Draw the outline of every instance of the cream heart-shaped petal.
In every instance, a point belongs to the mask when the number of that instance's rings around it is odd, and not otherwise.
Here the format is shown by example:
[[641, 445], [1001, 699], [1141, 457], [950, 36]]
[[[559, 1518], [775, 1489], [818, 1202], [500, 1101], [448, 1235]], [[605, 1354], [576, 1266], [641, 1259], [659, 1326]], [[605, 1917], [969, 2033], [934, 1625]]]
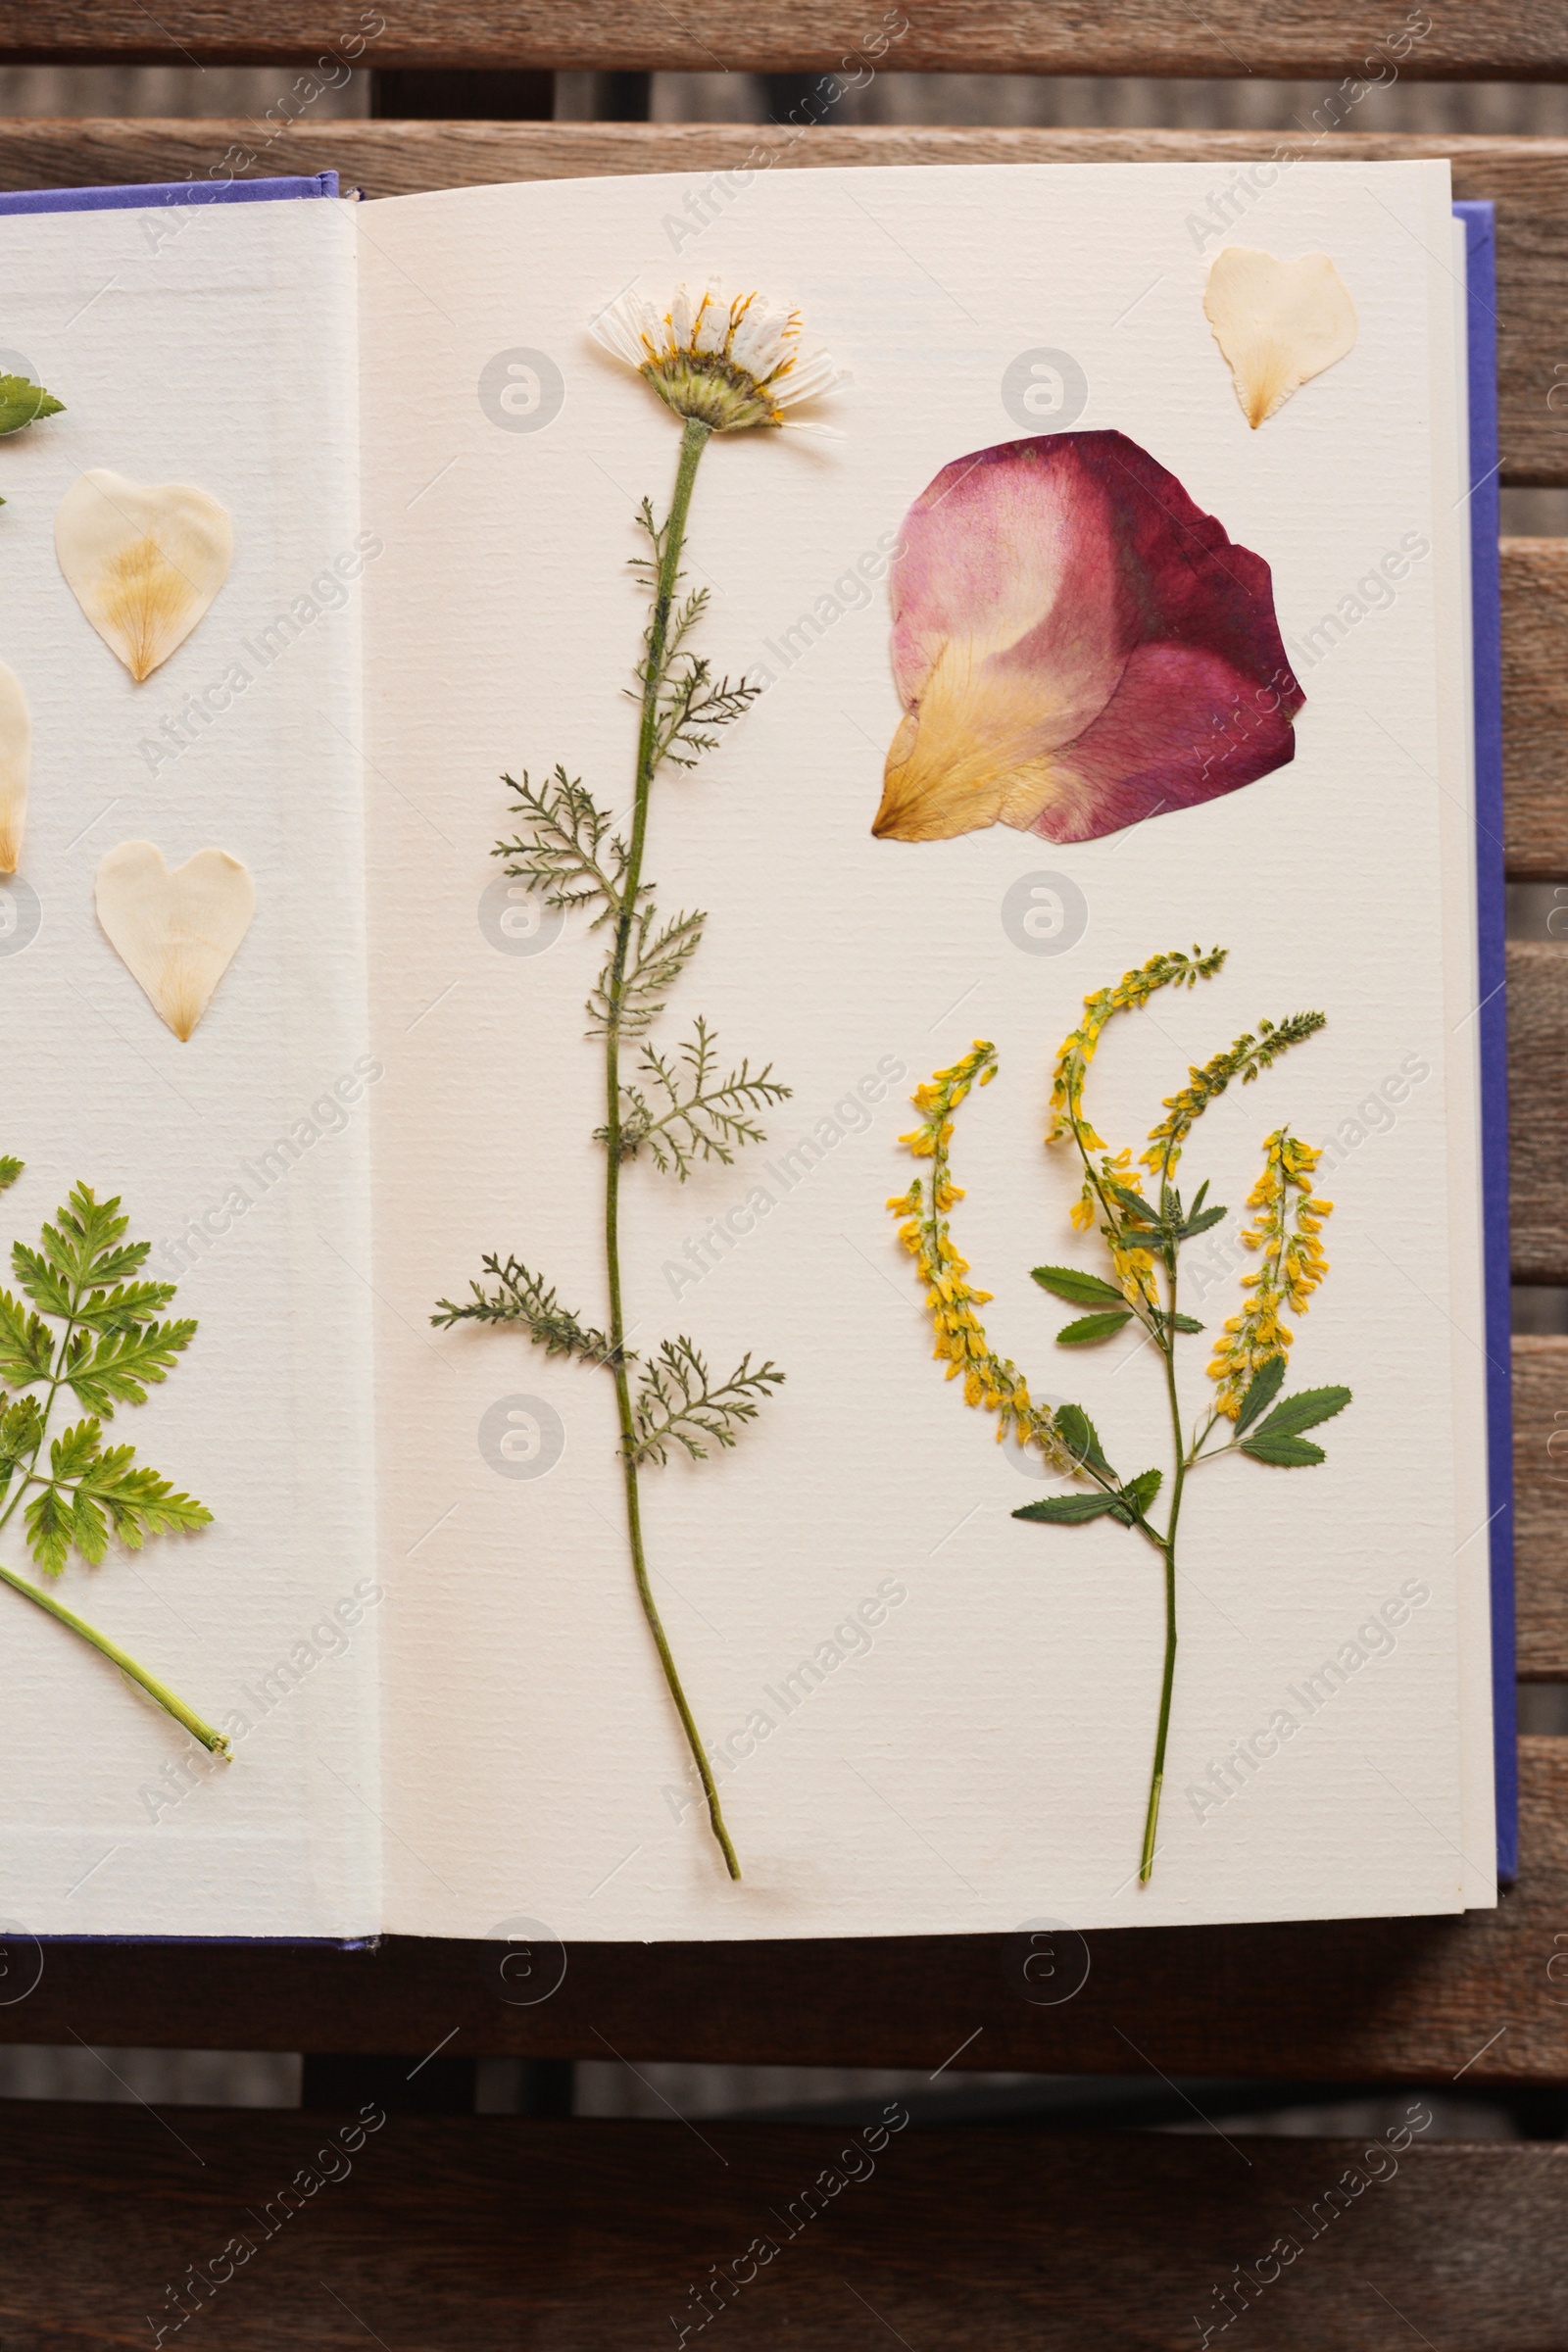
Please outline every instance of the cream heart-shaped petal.
[[1231, 370], [1242, 409], [1253, 430], [1275, 413], [1299, 386], [1347, 355], [1355, 343], [1357, 323], [1351, 298], [1329, 256], [1312, 253], [1287, 263], [1261, 250], [1232, 246], [1214, 257], [1202, 302], [1212, 332]]
[[139, 683], [173, 654], [207, 611], [225, 579], [232, 555], [232, 529], [227, 511], [206, 492], [187, 484], [140, 485], [100, 467], [82, 474], [66, 494], [55, 515], [56, 550], [61, 570], [91, 623]]
[[0, 874], [13, 874], [18, 870], [27, 796], [30, 750], [30, 718], [27, 704], [20, 681], [7, 665], [0, 662]]
[[240, 861], [216, 847], [200, 851], [171, 873], [159, 847], [131, 840], [111, 851], [101, 862], [96, 879], [96, 907], [105, 934], [166, 1023], [182, 1042], [189, 1039], [253, 919], [256, 893], [250, 874]]

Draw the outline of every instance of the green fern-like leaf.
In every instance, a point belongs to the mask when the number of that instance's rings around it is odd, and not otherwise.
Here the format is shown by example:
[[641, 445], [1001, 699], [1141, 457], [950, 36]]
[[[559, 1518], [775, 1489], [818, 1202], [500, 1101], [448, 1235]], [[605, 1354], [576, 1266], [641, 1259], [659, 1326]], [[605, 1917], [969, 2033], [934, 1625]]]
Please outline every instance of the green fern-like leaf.
[[732, 1448], [742, 1424], [755, 1419], [770, 1389], [782, 1384], [785, 1376], [769, 1361], [754, 1368], [749, 1351], [726, 1381], [713, 1382], [702, 1355], [690, 1339], [684, 1336], [662, 1344], [657, 1356], [646, 1366], [633, 1408], [636, 1437], [629, 1454], [634, 1461], [666, 1462], [671, 1446], [678, 1446], [696, 1460], [707, 1459], [710, 1445]]
[[73, 1319], [79, 1327], [102, 1333], [126, 1332], [154, 1320], [174, 1297], [176, 1285], [163, 1281], [118, 1284], [109, 1290], [94, 1290], [84, 1298], [78, 1299], [73, 1311]]
[[[151, 1386], [162, 1383], [196, 1334], [196, 1322], [157, 1319], [175, 1295], [171, 1283], [136, 1279], [151, 1246], [126, 1240], [127, 1222], [118, 1198], [100, 1201], [89, 1188], [78, 1185], [41, 1232], [38, 1248], [16, 1242], [11, 1256], [23, 1298], [0, 1291], [0, 1380], [13, 1390], [45, 1389], [44, 1396], [0, 1395], [0, 1494], [7, 1514], [23, 1505], [21, 1519], [33, 1559], [46, 1576], [58, 1576], [74, 1549], [92, 1567], [103, 1562], [111, 1536], [135, 1550], [152, 1535], [198, 1529], [212, 1519], [206, 1506], [136, 1458], [132, 1445], [103, 1447], [103, 1424], [120, 1406], [143, 1404]], [[51, 1436], [47, 1426], [57, 1398], [71, 1394], [87, 1415]]]
[[[698, 1160], [715, 1159], [729, 1165], [740, 1148], [766, 1138], [754, 1113], [790, 1097], [792, 1090], [771, 1078], [771, 1063], [754, 1073], [748, 1060], [719, 1077], [715, 1038], [700, 1015], [692, 1037], [679, 1047], [679, 1062], [672, 1062], [651, 1046], [644, 1049], [639, 1067], [648, 1092], [635, 1087], [624, 1088], [619, 1147], [622, 1159], [630, 1158], [646, 1148], [660, 1170], [685, 1180]], [[600, 1128], [595, 1139], [609, 1144], [609, 1128]]]
[[93, 1343], [85, 1332], [79, 1335], [80, 1350], [68, 1349], [65, 1378], [80, 1402], [90, 1410], [111, 1416], [116, 1403], [138, 1405], [146, 1401], [147, 1386], [162, 1383], [196, 1333], [195, 1321], [113, 1327], [101, 1333]]
[[[619, 991], [619, 1033], [626, 1038], [644, 1035], [664, 1007], [666, 996], [700, 945], [707, 916], [701, 911], [684, 911], [661, 925], [651, 903], [640, 908], [633, 924]], [[613, 957], [608, 960], [588, 1004], [591, 1037], [604, 1037], [613, 1023]]]
[[93, 1567], [102, 1562], [111, 1531], [128, 1549], [140, 1549], [149, 1535], [192, 1531], [211, 1522], [211, 1511], [151, 1468], [135, 1462], [135, 1447], [125, 1444], [104, 1451], [100, 1421], [93, 1417], [69, 1428], [50, 1444], [50, 1472], [24, 1515], [35, 1563], [48, 1575], [58, 1575], [73, 1547]]
[[442, 1299], [430, 1322], [441, 1329], [462, 1321], [522, 1326], [534, 1344], [544, 1346], [547, 1355], [567, 1354], [592, 1364], [612, 1365], [615, 1354], [606, 1334], [588, 1325], [559, 1302], [556, 1290], [512, 1255], [503, 1262], [494, 1252], [483, 1259], [483, 1270], [495, 1279], [495, 1288], [487, 1292], [477, 1283], [470, 1284], [471, 1298], [462, 1304]]
[[212, 1513], [199, 1500], [175, 1489], [172, 1482], [146, 1465], [134, 1463], [134, 1447], [123, 1446], [105, 1451], [80, 1477], [77, 1489], [78, 1501], [85, 1496], [105, 1507], [116, 1538], [131, 1549], [140, 1549], [147, 1537], [167, 1533], [189, 1532], [211, 1523]]
[[741, 717], [762, 689], [743, 678], [732, 683], [727, 675], [715, 682], [708, 659], [683, 654], [667, 668], [657, 711], [654, 755], [656, 766], [667, 762], [687, 769], [696, 765], [700, 757], [717, 747], [718, 733]]
[[539, 893], [552, 907], [568, 910], [591, 905], [597, 907], [591, 929], [619, 914], [627, 858], [626, 846], [618, 836], [607, 841], [612, 819], [600, 809], [581, 784], [559, 765], [543, 787], [534, 787], [525, 772], [519, 784], [509, 775], [503, 778], [514, 797], [514, 811], [525, 820], [516, 837], [498, 843], [493, 854], [505, 860], [505, 871]]

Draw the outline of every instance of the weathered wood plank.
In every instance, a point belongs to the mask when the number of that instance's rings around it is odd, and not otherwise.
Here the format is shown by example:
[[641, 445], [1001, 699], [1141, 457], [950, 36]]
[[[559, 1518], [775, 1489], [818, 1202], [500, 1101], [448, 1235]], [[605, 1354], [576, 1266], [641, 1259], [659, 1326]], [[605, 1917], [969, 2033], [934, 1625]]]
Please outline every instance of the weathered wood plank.
[[1250, 217], [1242, 195], [1230, 196], [1240, 164], [1277, 153], [1326, 160], [1451, 156], [1456, 194], [1492, 198], [1498, 205], [1499, 395], [1505, 482], [1568, 485], [1568, 397], [1545, 404], [1568, 379], [1553, 372], [1568, 357], [1561, 293], [1568, 280], [1568, 140], [1422, 135], [1275, 137], [1257, 133], [891, 127], [788, 132], [771, 126], [431, 122], [310, 122], [307, 101], [279, 88], [279, 103], [263, 122], [8, 121], [0, 130], [0, 187], [17, 188], [335, 169], [373, 197], [510, 180], [634, 172], [714, 172], [806, 166], [1135, 160], [1201, 161], [1215, 167], [1211, 194], [1240, 220]]
[[1519, 1886], [1496, 1910], [1450, 1918], [1106, 1932], [1089, 1936], [1089, 1976], [1076, 1995], [1054, 2007], [1035, 2006], [1020, 1983], [1021, 1939], [991, 1936], [722, 1944], [575, 1945], [556, 1993], [532, 2006], [512, 2006], [488, 1946], [394, 1937], [372, 1952], [221, 1946], [51, 1946], [40, 1954], [16, 1936], [7, 1939], [7, 1983], [22, 1984], [43, 1963], [34, 1990], [0, 2007], [0, 2040], [261, 2048], [428, 2052], [647, 2058], [862, 2066], [954, 2067], [1125, 2075], [1150, 2063], [1170, 2075], [1365, 2081], [1568, 2082], [1568, 1740], [1522, 1740], [1522, 1862]]
[[1520, 1675], [1528, 1680], [1568, 1681], [1568, 1338], [1516, 1336], [1513, 1342], [1513, 1377], [1517, 1628], [1517, 1655]]
[[1568, 943], [1511, 942], [1507, 951], [1507, 972], [1511, 1257], [1516, 1281], [1568, 1284], [1568, 1158], [1562, 1144], [1563, 1103], [1568, 1102]]
[[230, 0], [169, 0], [155, 15], [127, 0], [100, 0], [89, 10], [64, 0], [9, 0], [0, 13], [0, 48], [20, 62], [288, 62], [359, 41], [375, 66], [723, 71], [833, 70], [850, 52], [880, 58], [904, 71], [1105, 74], [1469, 79], [1568, 77], [1568, 26], [1560, 8], [1522, 0], [1491, 0], [1485, 10], [1446, 0], [1373, 21], [1353, 0], [1274, 0], [1265, 12], [1246, 0], [1207, 0], [1202, 11], [1171, 11], [1158, 0], [1125, 0], [1112, 11], [1057, 0], [912, 0], [905, 7], [869, 8], [860, 0], [760, 0], [715, 22], [624, 0], [579, 0], [567, 10], [540, 0], [399, 0], [354, 9], [284, 0], [261, 11]]
[[[639, 2352], [721, 2322], [725, 2345], [833, 2352], [894, 2340], [930, 2352], [1152, 2352], [1192, 2347], [1243, 2316], [1254, 2352], [1373, 2352], [1417, 2340], [1471, 2352], [1548, 2352], [1568, 2331], [1568, 2148], [1462, 2145], [1403, 2136], [1431, 2113], [1416, 2097], [1407, 2121], [1357, 2140], [1133, 2136], [902, 2129], [866, 2141], [846, 2128], [386, 2119], [373, 2132], [291, 2114], [178, 2113], [167, 2131], [150, 2112], [9, 2109], [0, 2167], [13, 2257], [0, 2283], [0, 2325], [6, 2343], [80, 2352], [158, 2342], [188, 2313], [230, 2352], [294, 2352], [294, 2346], [462, 2344], [467, 2352], [513, 2352], [519, 2342], [565, 2352]], [[297, 2181], [297, 2213], [278, 2193]]]
[[1502, 541], [1505, 861], [1511, 879], [1568, 879], [1568, 541], [1510, 539]]

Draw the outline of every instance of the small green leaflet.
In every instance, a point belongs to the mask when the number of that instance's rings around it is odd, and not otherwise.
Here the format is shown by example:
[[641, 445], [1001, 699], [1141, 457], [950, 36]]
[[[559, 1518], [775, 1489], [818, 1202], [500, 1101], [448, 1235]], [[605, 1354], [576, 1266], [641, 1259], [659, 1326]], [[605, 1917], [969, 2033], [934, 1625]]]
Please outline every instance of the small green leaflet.
[[1271, 1435], [1266, 1429], [1242, 1443], [1241, 1450], [1250, 1458], [1269, 1465], [1285, 1467], [1314, 1465], [1327, 1458], [1323, 1448], [1303, 1439], [1287, 1434]]
[[24, 1163], [12, 1156], [0, 1154], [0, 1191], [3, 1191], [16, 1182], [24, 1171]]
[[1323, 1448], [1304, 1440], [1298, 1433], [1338, 1414], [1351, 1399], [1351, 1391], [1342, 1387], [1329, 1387], [1300, 1393], [1282, 1401], [1256, 1429], [1241, 1439], [1241, 1451], [1271, 1466], [1310, 1466], [1325, 1459]]
[[10, 1400], [0, 1391], [0, 1497], [7, 1492], [14, 1471], [19, 1463], [27, 1461], [37, 1449], [42, 1436], [42, 1417], [35, 1399], [30, 1396]]
[[0, 436], [5, 436], [24, 428], [38, 418], [63, 412], [65, 405], [25, 377], [11, 373], [0, 373]]
[[1054, 1417], [1055, 1431], [1076, 1460], [1107, 1477], [1115, 1476], [1103, 1454], [1095, 1426], [1081, 1407], [1068, 1403], [1057, 1408]]
[[1016, 1519], [1038, 1523], [1072, 1525], [1085, 1523], [1109, 1514], [1128, 1527], [1145, 1514], [1160, 1489], [1163, 1474], [1156, 1468], [1140, 1475], [1117, 1493], [1080, 1494], [1049, 1498], [1015, 1509], [1010, 1515]]
[[1139, 1516], [1145, 1515], [1160, 1490], [1163, 1474], [1159, 1469], [1153, 1468], [1129, 1481], [1122, 1491], [1123, 1495]]
[[1185, 1241], [1207, 1230], [1224, 1219], [1229, 1212], [1226, 1206], [1214, 1206], [1200, 1212], [1195, 1212], [1177, 1231], [1175, 1239]]
[[1106, 1187], [1114, 1200], [1119, 1203], [1127, 1217], [1135, 1223], [1152, 1227], [1158, 1223], [1157, 1214], [1152, 1204], [1131, 1189], [1113, 1180], [1109, 1180]]
[[0, 1291], [0, 1380], [22, 1388], [48, 1379], [52, 1366], [54, 1341], [49, 1326], [5, 1291]]
[[125, 1333], [151, 1321], [175, 1296], [175, 1285], [163, 1282], [119, 1283], [111, 1290], [95, 1289], [75, 1305], [74, 1320], [81, 1328], [106, 1333]]
[[1179, 1313], [1172, 1315], [1163, 1310], [1153, 1309], [1158, 1320], [1178, 1333], [1193, 1334], [1201, 1332], [1204, 1327], [1200, 1321]]
[[1236, 1423], [1238, 1435], [1245, 1431], [1275, 1398], [1285, 1379], [1286, 1363], [1283, 1354], [1272, 1358], [1255, 1373], [1247, 1390]]
[[20, 1286], [30, 1300], [44, 1313], [68, 1318], [70, 1311], [70, 1292], [67, 1282], [45, 1256], [19, 1242], [13, 1245], [12, 1257], [14, 1270]]
[[1046, 1498], [1015, 1509], [1010, 1515], [1017, 1520], [1057, 1524], [1081, 1524], [1118, 1509], [1118, 1498], [1114, 1494], [1093, 1493]]
[[1263, 1424], [1258, 1434], [1279, 1432], [1294, 1435], [1335, 1416], [1351, 1401], [1351, 1391], [1343, 1387], [1325, 1387], [1300, 1393], [1282, 1401]]
[[88, 1187], [77, 1186], [72, 1193], [67, 1206], [57, 1210], [57, 1226], [44, 1225], [41, 1238], [48, 1259], [62, 1275], [95, 1286], [118, 1282], [140, 1267], [150, 1251], [149, 1243], [122, 1244], [129, 1220], [119, 1214], [119, 1197], [100, 1203]]
[[173, 1366], [176, 1355], [188, 1346], [197, 1328], [194, 1320], [106, 1331], [93, 1344], [86, 1333], [75, 1335], [68, 1351], [65, 1378], [80, 1402], [90, 1411], [112, 1416], [115, 1403], [140, 1404], [146, 1401], [147, 1384], [161, 1384]]
[[1132, 1319], [1131, 1310], [1124, 1306], [1116, 1311], [1092, 1314], [1075, 1321], [1059, 1330], [1056, 1336], [1058, 1344], [1077, 1345], [1099, 1341], [1114, 1335]]
[[1111, 1283], [1092, 1274], [1066, 1267], [1044, 1266], [1033, 1269], [1031, 1278], [1043, 1288], [1070, 1303], [1087, 1307], [1102, 1305], [1118, 1307], [1124, 1303], [1121, 1292]]

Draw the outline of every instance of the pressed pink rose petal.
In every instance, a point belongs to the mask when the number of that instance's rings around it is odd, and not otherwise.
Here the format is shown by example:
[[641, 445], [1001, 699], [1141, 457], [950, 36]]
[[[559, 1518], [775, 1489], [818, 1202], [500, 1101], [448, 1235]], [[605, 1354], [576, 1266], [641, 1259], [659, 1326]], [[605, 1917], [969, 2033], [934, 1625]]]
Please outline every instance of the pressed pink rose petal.
[[1118, 431], [1069, 431], [990, 448], [945, 467], [908, 513], [892, 577], [894, 673], [906, 712], [889, 753], [875, 834], [907, 841], [941, 839], [1001, 822], [1061, 842], [1097, 838], [1149, 816], [1214, 799], [1285, 765], [1294, 756], [1293, 718], [1305, 701], [1280, 640], [1267, 563], [1230, 538], [1152, 457]]

